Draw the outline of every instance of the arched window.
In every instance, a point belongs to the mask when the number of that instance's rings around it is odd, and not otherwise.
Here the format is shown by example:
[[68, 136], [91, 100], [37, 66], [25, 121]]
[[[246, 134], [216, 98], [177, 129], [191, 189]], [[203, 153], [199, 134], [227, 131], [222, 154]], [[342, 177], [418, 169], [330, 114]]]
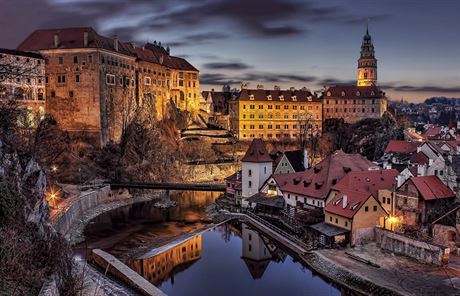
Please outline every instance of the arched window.
[[360, 91], [357, 91], [356, 94], [356, 96], [360, 96], [361, 95]]
[[329, 90], [327, 93], [327, 96], [331, 96], [331, 92]]
[[343, 97], [346, 95], [345, 91], [342, 91], [341, 94], [342, 98]]

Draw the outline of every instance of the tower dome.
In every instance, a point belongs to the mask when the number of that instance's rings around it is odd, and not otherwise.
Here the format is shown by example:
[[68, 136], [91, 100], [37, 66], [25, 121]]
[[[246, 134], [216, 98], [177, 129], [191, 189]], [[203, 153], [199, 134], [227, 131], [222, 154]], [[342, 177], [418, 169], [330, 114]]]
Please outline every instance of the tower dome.
[[363, 38], [360, 54], [360, 58], [358, 60], [358, 75], [357, 86], [367, 86], [376, 85], [377, 81], [377, 60], [375, 57], [375, 52], [374, 47], [371, 36], [367, 26], [366, 32]]

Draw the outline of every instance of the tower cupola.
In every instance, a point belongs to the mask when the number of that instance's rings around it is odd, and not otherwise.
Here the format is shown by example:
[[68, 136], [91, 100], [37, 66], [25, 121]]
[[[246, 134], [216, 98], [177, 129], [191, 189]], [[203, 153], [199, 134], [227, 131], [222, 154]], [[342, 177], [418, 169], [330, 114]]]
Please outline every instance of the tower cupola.
[[357, 86], [367, 86], [376, 85], [377, 81], [377, 60], [375, 57], [375, 52], [373, 42], [367, 26], [366, 32], [363, 38], [362, 44], [361, 46], [360, 57], [358, 61], [358, 75]]

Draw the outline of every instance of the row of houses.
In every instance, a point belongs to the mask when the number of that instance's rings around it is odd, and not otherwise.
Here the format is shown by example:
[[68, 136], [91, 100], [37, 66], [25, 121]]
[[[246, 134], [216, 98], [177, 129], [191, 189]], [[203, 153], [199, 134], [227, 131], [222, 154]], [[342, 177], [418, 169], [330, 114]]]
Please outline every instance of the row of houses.
[[[342, 244], [354, 245], [375, 239], [375, 227], [399, 233], [417, 232], [428, 237], [433, 237], [433, 231], [437, 231], [437, 236], [456, 244], [457, 237], [451, 233], [447, 236], [445, 228], [438, 226], [443, 220], [442, 216], [457, 207], [455, 192], [436, 175], [408, 176], [393, 168], [385, 169], [357, 154], [348, 154], [338, 150], [312, 167], [305, 166], [297, 171], [284, 172], [279, 170], [280, 163], [274, 161], [273, 153], [268, 153], [262, 140], [254, 139], [242, 160], [242, 170], [227, 178], [227, 195], [232, 198], [237, 206], [248, 209], [268, 219], [275, 219], [295, 231], [299, 227], [307, 228], [315, 234], [321, 244], [327, 246]], [[301, 159], [292, 159], [291, 167], [295, 167]]]

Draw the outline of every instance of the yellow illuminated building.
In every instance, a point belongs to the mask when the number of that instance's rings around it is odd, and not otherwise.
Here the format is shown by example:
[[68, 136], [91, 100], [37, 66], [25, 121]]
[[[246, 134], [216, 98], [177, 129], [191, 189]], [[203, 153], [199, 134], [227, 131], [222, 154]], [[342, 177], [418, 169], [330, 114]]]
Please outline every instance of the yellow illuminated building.
[[306, 89], [296, 90], [281, 90], [277, 88], [273, 90], [265, 90], [260, 86], [256, 89], [249, 89], [243, 88], [237, 97], [229, 102], [230, 128], [237, 138], [241, 140], [250, 140], [254, 138], [261, 138], [266, 140], [287, 141], [293, 141], [298, 139], [301, 134], [305, 134], [305, 130], [309, 134], [315, 134], [321, 132], [322, 126], [322, 104], [321, 99]]

